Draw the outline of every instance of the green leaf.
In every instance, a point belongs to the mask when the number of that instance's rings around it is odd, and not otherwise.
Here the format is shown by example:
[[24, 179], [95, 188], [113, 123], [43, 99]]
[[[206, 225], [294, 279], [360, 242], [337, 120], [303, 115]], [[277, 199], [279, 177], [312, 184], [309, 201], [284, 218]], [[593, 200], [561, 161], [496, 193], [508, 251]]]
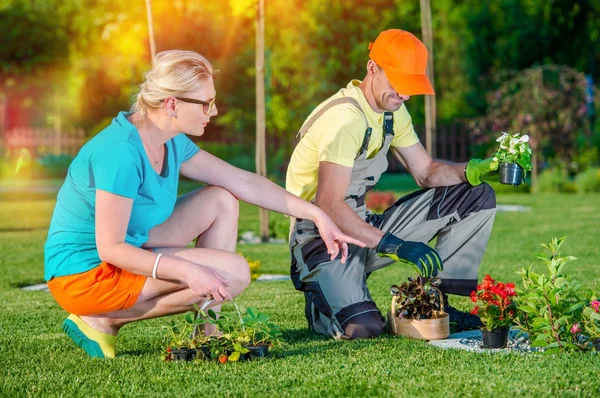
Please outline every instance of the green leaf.
[[537, 313], [537, 310], [534, 308], [528, 305], [523, 305], [517, 307], [521, 312], [530, 313]]
[[559, 343], [556, 341], [546, 345], [545, 347], [548, 349], [559, 347]]
[[584, 304], [582, 303], [576, 303], [572, 305], [565, 311], [565, 313], [569, 314], [575, 311], [584, 306]]
[[257, 309], [253, 307], [248, 307], [246, 311], [249, 316], [255, 319], [257, 318]]
[[545, 339], [543, 340], [536, 340], [530, 345], [533, 347], [545, 347], [549, 345]]
[[240, 343], [235, 343], [234, 345], [234, 349], [237, 351], [241, 351], [242, 349], [242, 347]]
[[258, 323], [259, 322], [263, 322], [263, 323], [268, 321], [269, 320], [269, 316], [267, 314], [261, 313], [260, 313], [257, 318]]
[[238, 351], [234, 351], [230, 356], [229, 354], [228, 360], [234, 362], [238, 361], [241, 353]]

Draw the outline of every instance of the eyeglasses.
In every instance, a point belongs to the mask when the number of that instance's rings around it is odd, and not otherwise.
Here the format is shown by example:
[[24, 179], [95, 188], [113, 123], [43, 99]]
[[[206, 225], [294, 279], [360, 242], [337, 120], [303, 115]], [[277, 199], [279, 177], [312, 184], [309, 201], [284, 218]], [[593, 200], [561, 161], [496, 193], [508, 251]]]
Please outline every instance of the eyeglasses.
[[215, 96], [210, 102], [184, 97], [175, 97], [176, 99], [184, 102], [191, 103], [199, 104], [203, 105], [203, 111], [205, 115], [209, 115], [213, 109], [216, 97], [216, 93], [215, 92]]

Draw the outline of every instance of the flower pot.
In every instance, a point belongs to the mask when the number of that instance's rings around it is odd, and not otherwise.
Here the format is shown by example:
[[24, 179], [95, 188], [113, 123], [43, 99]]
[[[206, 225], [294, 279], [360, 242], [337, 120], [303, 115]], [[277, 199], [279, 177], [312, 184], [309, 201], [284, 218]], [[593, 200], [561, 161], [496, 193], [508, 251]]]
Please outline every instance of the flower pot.
[[245, 347], [250, 351], [248, 353], [244, 354], [242, 359], [250, 360], [267, 356], [269, 347], [265, 345], [261, 345], [259, 346], [249, 346]]
[[498, 348], [506, 348], [507, 344], [509, 327], [494, 329], [490, 331], [481, 328], [482, 338], [482, 348], [491, 348], [489, 349]]
[[203, 360], [207, 360], [211, 359], [210, 352], [210, 348], [208, 347], [200, 347], [195, 350], [195, 355], [194, 359]]
[[508, 185], [514, 185], [515, 187], [523, 183], [524, 169], [517, 164], [509, 163], [500, 163], [499, 169], [500, 183]]
[[600, 351], [600, 338], [595, 338], [597, 339], [593, 340], [594, 348], [595, 346], [596, 351]]
[[195, 359], [196, 355], [196, 349], [186, 348], [174, 348], [171, 352], [171, 356], [172, 360], [177, 361], [189, 361]]
[[432, 318], [430, 319], [421, 319], [417, 320], [413, 319], [399, 318], [397, 316], [393, 316], [391, 310], [388, 314], [388, 332], [395, 335], [400, 335], [423, 340], [438, 340], [447, 338], [450, 334], [449, 323], [449, 318], [448, 314], [442, 311], [433, 311]]

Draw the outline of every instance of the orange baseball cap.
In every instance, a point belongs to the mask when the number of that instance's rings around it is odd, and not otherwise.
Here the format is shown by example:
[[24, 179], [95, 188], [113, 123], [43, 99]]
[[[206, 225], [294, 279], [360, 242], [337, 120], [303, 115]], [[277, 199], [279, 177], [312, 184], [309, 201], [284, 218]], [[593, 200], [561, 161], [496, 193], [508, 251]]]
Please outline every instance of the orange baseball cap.
[[384, 70], [387, 77], [392, 86], [399, 94], [410, 95], [419, 95], [424, 94], [435, 95], [434, 89], [426, 75], [426, 68], [428, 56], [428, 52], [425, 46], [419, 39], [409, 32], [398, 29], [392, 29], [381, 32], [374, 42], [369, 44], [369, 57], [379, 65]]

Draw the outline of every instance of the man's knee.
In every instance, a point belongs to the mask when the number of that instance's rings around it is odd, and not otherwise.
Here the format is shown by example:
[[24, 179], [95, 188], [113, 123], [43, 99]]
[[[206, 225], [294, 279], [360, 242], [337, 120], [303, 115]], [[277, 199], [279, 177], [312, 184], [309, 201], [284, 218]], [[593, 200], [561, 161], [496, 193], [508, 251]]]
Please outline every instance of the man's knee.
[[473, 188], [474, 190], [478, 191], [478, 198], [477, 202], [478, 202], [485, 208], [494, 208], [495, 210], [496, 204], [496, 197], [494, 189], [487, 183], [483, 183]]
[[343, 338], [350, 339], [360, 339], [377, 337], [385, 331], [385, 320], [377, 308], [374, 302], [370, 301], [354, 304], [343, 309], [336, 314], [337, 318], [344, 330]]
[[385, 331], [385, 322], [380, 313], [376, 315], [373, 315], [352, 321], [347, 324], [344, 329], [344, 335], [349, 339], [360, 339], [377, 337]]

